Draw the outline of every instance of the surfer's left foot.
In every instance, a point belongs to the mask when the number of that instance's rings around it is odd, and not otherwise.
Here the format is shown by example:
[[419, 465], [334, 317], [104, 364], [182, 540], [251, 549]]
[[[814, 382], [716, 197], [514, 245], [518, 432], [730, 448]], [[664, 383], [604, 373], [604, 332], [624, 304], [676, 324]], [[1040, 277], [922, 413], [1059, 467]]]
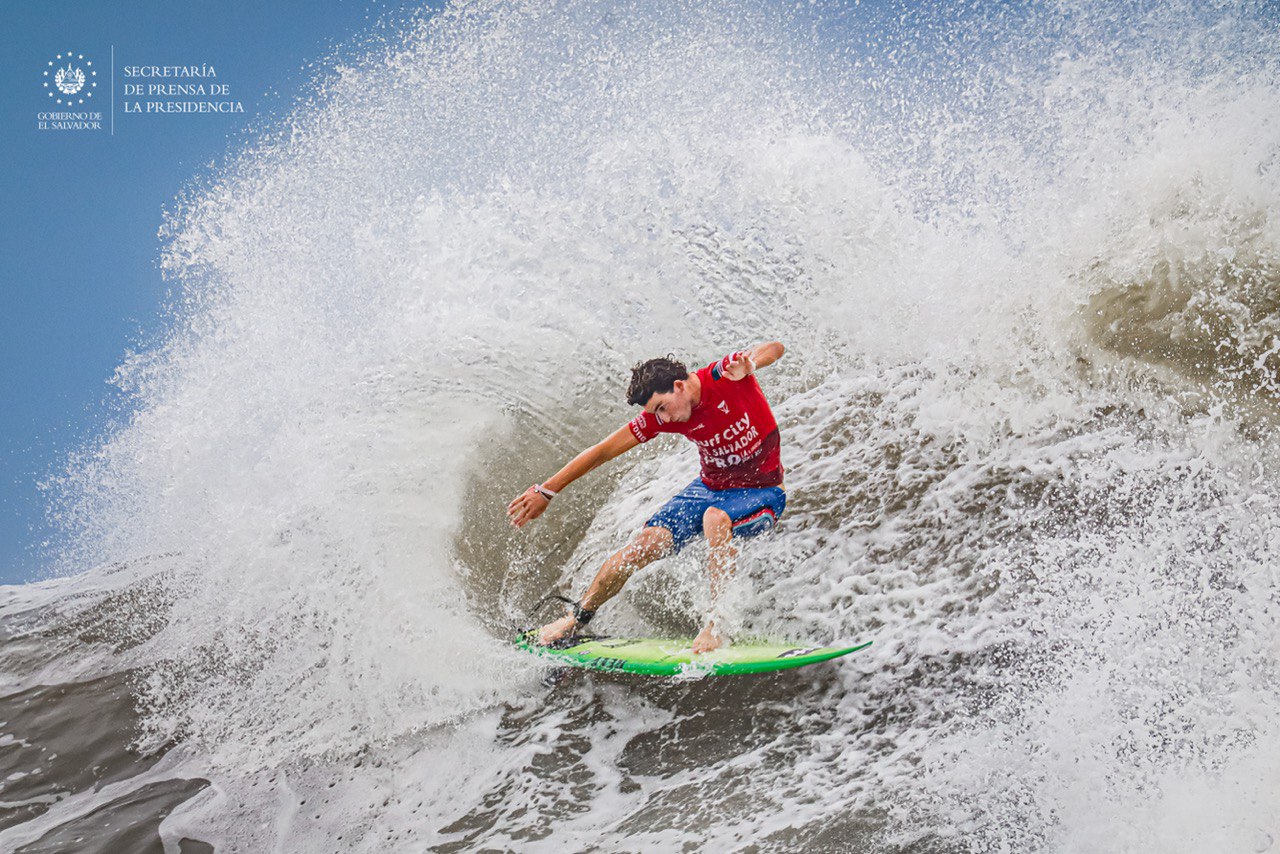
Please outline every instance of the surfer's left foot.
[[692, 652], [695, 654], [700, 654], [712, 651], [719, 648], [724, 645], [724, 640], [715, 630], [712, 624], [708, 623], [695, 639], [692, 645]]

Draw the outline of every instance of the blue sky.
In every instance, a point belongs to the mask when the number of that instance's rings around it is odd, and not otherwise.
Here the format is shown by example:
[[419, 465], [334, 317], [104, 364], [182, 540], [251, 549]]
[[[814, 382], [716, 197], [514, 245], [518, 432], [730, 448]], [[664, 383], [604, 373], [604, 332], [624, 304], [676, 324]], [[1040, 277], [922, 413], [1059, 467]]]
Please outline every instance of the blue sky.
[[[107, 421], [110, 376], [124, 354], [155, 333], [166, 287], [156, 266], [162, 211], [189, 180], [234, 147], [257, 117], [286, 111], [299, 85], [311, 77], [306, 66], [424, 3], [399, 0], [262, 0], [191, 4], [138, 0], [111, 2], [81, 0], [9, 0], [0, 7], [0, 158], [5, 164], [0, 176], [0, 396], [0, 584], [37, 578], [43, 566], [33, 546], [46, 537], [38, 481], [59, 468], [69, 450], [96, 434]], [[122, 70], [126, 65], [194, 65], [212, 63], [244, 113], [123, 115]], [[50, 108], [43, 72], [59, 53], [83, 54], [100, 73], [91, 106], [109, 122], [113, 47], [115, 80], [114, 133], [38, 130], [37, 113]]]

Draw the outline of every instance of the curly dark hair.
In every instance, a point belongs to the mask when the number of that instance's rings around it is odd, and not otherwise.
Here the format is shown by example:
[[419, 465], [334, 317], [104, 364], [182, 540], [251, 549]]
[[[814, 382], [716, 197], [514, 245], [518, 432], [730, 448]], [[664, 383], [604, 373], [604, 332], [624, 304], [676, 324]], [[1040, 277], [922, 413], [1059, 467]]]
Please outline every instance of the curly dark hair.
[[674, 391], [674, 381], [687, 379], [689, 373], [686, 365], [676, 359], [672, 353], [664, 356], [633, 365], [631, 381], [627, 391], [627, 402], [632, 405], [646, 406], [652, 395]]

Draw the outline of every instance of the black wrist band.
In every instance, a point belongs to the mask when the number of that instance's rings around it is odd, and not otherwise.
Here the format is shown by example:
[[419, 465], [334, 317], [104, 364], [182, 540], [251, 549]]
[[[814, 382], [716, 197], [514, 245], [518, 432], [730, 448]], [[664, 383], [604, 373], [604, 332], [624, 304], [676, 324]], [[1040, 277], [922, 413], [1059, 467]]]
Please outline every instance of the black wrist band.
[[572, 604], [573, 616], [579, 625], [586, 625], [593, 617], [596, 611], [583, 609], [577, 602]]

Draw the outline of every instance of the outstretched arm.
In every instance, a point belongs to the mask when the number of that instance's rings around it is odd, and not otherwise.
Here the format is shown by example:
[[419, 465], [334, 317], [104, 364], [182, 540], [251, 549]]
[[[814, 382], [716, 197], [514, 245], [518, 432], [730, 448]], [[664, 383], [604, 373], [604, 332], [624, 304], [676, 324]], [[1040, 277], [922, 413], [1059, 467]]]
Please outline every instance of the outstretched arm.
[[[624, 425], [602, 441], [583, 451], [566, 464], [562, 469], [540, 485], [546, 490], [557, 493], [572, 482], [605, 462], [609, 461], [639, 444], [628, 426]], [[519, 527], [541, 515], [550, 503], [550, 499], [532, 489], [516, 497], [509, 505], [506, 512], [512, 525]]]
[[784, 354], [785, 348], [782, 343], [774, 341], [758, 344], [746, 350], [735, 353], [725, 357], [721, 364], [721, 368], [724, 376], [732, 380], [740, 380], [753, 373], [758, 369], [770, 365]]

